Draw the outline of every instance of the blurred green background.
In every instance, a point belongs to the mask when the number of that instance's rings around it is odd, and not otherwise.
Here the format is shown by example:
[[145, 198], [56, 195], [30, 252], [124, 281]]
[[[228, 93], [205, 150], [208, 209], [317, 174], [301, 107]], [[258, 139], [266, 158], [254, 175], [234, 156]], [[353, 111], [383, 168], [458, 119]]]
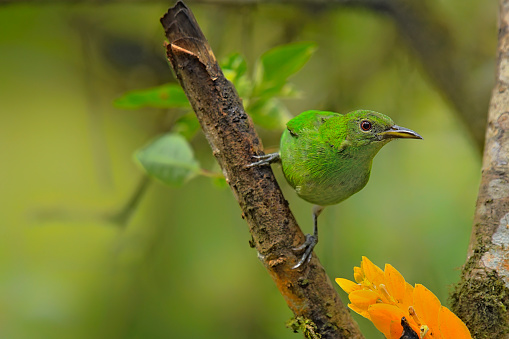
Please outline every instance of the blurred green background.
[[[159, 85], [173, 80], [162, 45], [165, 36], [158, 20], [173, 2], [108, 3], [46, 4], [23, 2], [0, 5], [0, 203], [0, 338], [297, 338], [284, 324], [292, 315], [248, 243], [250, 236], [229, 188], [218, 189], [209, 178], [199, 177], [176, 189], [146, 179], [132, 159], [133, 152], [170, 127], [178, 112], [158, 109], [122, 110], [113, 107], [112, 102], [126, 91]], [[447, 305], [447, 296], [465, 260], [479, 179], [481, 156], [460, 118], [437, 90], [398, 33], [390, 17], [361, 8], [334, 6], [294, 6], [281, 4], [213, 5], [188, 1], [219, 59], [232, 52], [242, 52], [251, 64], [267, 49], [291, 41], [316, 41], [318, 51], [292, 81], [303, 93], [301, 98], [285, 101], [294, 115], [311, 108], [345, 112], [363, 107], [388, 114], [399, 124], [417, 131], [425, 138], [422, 142], [392, 142], [375, 157], [371, 179], [365, 189], [340, 205], [326, 209], [321, 218], [321, 241], [315, 250], [331, 277], [353, 278], [353, 269], [365, 255], [382, 268], [386, 262], [396, 267], [411, 284], [423, 283]], [[449, 26], [455, 42], [472, 60], [469, 79], [486, 89], [493, 81], [495, 68], [497, 2], [493, 0], [427, 1], [434, 14]], [[291, 207], [305, 232], [311, 232], [311, 205], [299, 199], [287, 186], [277, 166], [273, 167]], [[191, 143], [205, 168], [216, 169], [207, 143], [201, 133]], [[367, 338], [383, 338], [369, 322], [355, 315]], [[278, 146], [279, 133], [259, 129], [266, 147]]]

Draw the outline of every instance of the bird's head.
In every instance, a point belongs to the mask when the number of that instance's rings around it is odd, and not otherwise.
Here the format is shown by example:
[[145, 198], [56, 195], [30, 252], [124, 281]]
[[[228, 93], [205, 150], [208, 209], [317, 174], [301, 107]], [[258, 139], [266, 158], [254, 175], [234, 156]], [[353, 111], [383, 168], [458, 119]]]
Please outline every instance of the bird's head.
[[368, 145], [372, 145], [381, 147], [389, 141], [399, 138], [422, 139], [420, 135], [409, 129], [395, 125], [391, 118], [383, 114], [377, 112], [366, 110], [357, 110], [349, 113], [345, 115], [347, 133], [346, 138], [348, 142], [355, 146], [360, 147]]

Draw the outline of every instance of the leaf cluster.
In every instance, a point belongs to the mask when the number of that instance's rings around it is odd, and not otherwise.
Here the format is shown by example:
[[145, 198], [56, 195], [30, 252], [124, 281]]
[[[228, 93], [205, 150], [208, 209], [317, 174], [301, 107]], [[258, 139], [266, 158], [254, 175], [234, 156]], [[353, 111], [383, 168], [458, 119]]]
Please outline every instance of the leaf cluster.
[[[211, 177], [223, 185], [222, 175], [202, 169], [198, 161], [195, 157], [190, 142], [199, 130], [199, 123], [182, 88], [177, 83], [168, 83], [156, 87], [128, 92], [113, 102], [117, 108], [128, 109], [138, 109], [148, 107], [167, 109], [171, 109], [172, 113], [179, 114], [170, 131], [156, 138], [140, 149], [135, 152], [134, 157], [141, 167], [147, 174], [168, 185], [179, 186], [197, 175], [203, 175]], [[220, 63], [224, 76], [232, 82], [243, 101], [246, 111], [252, 118], [255, 124], [269, 130], [281, 130], [292, 116], [280, 98], [296, 98], [299, 93], [288, 80], [293, 75], [299, 71], [308, 61], [316, 48], [314, 43], [306, 42], [300, 42], [278, 46], [266, 52], [258, 59], [253, 73], [249, 74], [246, 60], [241, 54], [235, 53], [228, 56]]]

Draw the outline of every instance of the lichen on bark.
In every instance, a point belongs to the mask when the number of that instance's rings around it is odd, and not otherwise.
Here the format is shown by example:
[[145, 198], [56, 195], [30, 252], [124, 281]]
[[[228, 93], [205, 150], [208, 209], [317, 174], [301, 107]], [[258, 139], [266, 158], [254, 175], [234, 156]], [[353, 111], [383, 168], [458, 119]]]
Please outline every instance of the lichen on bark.
[[461, 279], [451, 296], [451, 308], [466, 324], [474, 338], [509, 338], [509, 316], [507, 310], [509, 306], [509, 258], [508, 254], [509, 236], [509, 74], [509, 0], [500, 0], [497, 70], [496, 83], [492, 93], [488, 115], [488, 120], [482, 167], [482, 174], [467, 259], [462, 271]]
[[473, 337], [479, 339], [504, 338], [504, 335], [509, 333], [509, 325], [507, 321], [507, 309], [509, 305], [509, 295], [506, 287], [504, 281], [500, 278], [495, 270], [487, 270], [483, 267], [479, 267], [478, 263], [486, 252], [488, 248], [485, 244], [479, 243], [474, 253], [469, 259], [465, 265], [460, 282], [454, 286], [454, 290], [450, 297], [451, 310], [463, 320], [469, 328]]

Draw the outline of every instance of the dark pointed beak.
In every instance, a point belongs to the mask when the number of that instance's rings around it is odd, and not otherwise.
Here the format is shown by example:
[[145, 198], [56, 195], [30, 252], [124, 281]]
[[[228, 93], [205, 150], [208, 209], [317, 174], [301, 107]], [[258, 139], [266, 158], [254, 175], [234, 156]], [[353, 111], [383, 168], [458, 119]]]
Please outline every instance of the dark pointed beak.
[[387, 130], [380, 133], [378, 134], [383, 138], [381, 139], [403, 138], [419, 139], [423, 139], [419, 134], [412, 130], [402, 127], [395, 125], [393, 125]]

